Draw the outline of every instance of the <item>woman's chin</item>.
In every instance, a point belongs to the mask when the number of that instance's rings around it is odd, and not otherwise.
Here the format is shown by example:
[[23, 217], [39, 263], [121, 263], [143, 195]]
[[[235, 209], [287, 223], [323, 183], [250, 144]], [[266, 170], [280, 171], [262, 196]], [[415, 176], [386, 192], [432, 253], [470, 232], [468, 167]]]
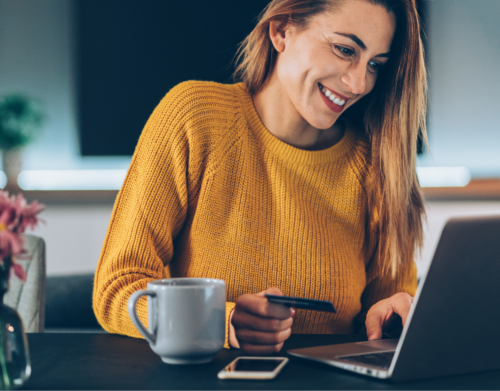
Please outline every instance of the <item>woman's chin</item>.
[[308, 123], [313, 127], [317, 129], [324, 130], [330, 129], [337, 121], [338, 120], [338, 116], [334, 117], [336, 118], [331, 118], [331, 115], [327, 118], [318, 118], [318, 116], [310, 118], [305, 118]]

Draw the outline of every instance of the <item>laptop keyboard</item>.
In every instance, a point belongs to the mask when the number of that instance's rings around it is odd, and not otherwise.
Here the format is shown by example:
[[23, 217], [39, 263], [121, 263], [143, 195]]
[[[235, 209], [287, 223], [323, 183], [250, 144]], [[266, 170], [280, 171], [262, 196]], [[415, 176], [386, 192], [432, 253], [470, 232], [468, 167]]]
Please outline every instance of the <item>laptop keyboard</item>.
[[385, 369], [388, 369], [392, 361], [394, 354], [393, 350], [392, 352], [388, 352], [374, 353], [360, 355], [337, 357], [336, 360], [347, 361], [352, 363], [368, 365], [377, 367]]

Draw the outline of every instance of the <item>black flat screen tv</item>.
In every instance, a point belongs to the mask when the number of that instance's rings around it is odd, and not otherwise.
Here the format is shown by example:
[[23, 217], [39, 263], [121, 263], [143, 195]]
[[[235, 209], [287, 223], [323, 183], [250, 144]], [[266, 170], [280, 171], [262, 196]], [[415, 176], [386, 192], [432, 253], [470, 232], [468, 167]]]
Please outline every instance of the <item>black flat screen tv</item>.
[[132, 155], [143, 127], [156, 106], [167, 92], [178, 83], [188, 80], [206, 80], [228, 83], [232, 82], [234, 58], [238, 45], [252, 30], [256, 23], [256, 18], [269, 2], [265, 0], [237, 1], [231, 0], [197, 1], [145, 0], [77, 0], [75, 8], [77, 96], [80, 150], [83, 156], [105, 156]]

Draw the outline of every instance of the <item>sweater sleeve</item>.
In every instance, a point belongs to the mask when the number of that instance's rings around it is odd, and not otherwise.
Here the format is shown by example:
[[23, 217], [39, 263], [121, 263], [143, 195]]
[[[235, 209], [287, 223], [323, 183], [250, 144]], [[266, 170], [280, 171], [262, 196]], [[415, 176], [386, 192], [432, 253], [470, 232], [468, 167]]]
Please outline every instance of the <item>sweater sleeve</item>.
[[[99, 322], [107, 331], [142, 338], [129, 317], [127, 308], [129, 296], [137, 290], [146, 289], [149, 281], [170, 277], [168, 265], [174, 255], [174, 240], [183, 227], [189, 208], [198, 191], [208, 160], [205, 155], [208, 149], [205, 141], [201, 140], [205, 134], [194, 124], [200, 122], [205, 105], [197, 82], [185, 82], [173, 88], [160, 103], [147, 122], [140, 138], [124, 183], [117, 197], [95, 276], [93, 298], [93, 308]], [[137, 302], [137, 314], [147, 328], [147, 300], [144, 296]], [[234, 303], [227, 302], [226, 307], [226, 322], [227, 326]], [[229, 348], [227, 327], [225, 347]]]
[[[166, 96], [152, 114], [141, 135], [124, 183], [117, 197], [95, 276], [93, 298], [93, 308], [99, 322], [107, 331], [137, 337], [142, 337], [130, 320], [127, 309], [127, 303], [130, 296], [135, 291], [146, 288], [149, 281], [168, 277], [168, 265], [173, 255], [173, 241], [183, 225], [188, 210], [188, 186], [187, 179], [189, 152], [188, 143], [183, 121], [186, 103], [182, 88], [175, 87]], [[144, 296], [138, 301], [137, 314], [147, 328], [147, 301]]]

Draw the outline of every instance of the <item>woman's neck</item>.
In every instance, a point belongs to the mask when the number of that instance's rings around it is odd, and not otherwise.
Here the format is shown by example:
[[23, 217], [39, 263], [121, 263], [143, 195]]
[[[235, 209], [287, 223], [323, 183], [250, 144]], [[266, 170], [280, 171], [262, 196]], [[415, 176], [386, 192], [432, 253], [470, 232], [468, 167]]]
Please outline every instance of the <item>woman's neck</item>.
[[308, 150], [320, 150], [328, 148], [334, 145], [341, 140], [345, 132], [345, 128], [342, 121], [336, 121], [332, 127], [328, 129], [318, 129], [310, 125], [300, 114], [296, 109], [279, 81], [275, 74], [269, 81], [260, 92], [253, 96], [253, 100], [255, 108], [261, 120], [270, 133], [282, 141], [297, 148]]

